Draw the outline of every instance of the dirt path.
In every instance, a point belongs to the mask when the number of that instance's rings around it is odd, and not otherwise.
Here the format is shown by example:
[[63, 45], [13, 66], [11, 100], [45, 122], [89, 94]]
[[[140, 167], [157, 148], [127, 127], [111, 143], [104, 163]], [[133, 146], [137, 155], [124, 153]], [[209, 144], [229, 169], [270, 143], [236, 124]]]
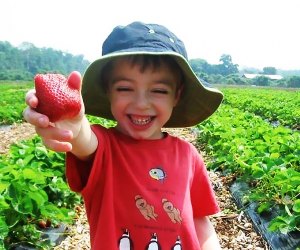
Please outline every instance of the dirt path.
[[[221, 177], [218, 173], [209, 172], [210, 176], [222, 212], [210, 218], [216, 229], [223, 250], [240, 250], [244, 249], [263, 250], [268, 250], [269, 248], [265, 242], [254, 230], [252, 224], [245, 216], [243, 212], [239, 211], [234, 203], [227, 186], [228, 178]], [[69, 236], [58, 246], [53, 249], [57, 250], [77, 249], [80, 250], [90, 249], [89, 244], [89, 229], [83, 205], [76, 208], [77, 214], [77, 219], [72, 226], [69, 227]], [[15, 125], [10, 127], [0, 128], [0, 154], [4, 154], [8, 151], [9, 145], [20, 140], [30, 138], [35, 135], [35, 131], [33, 127], [26, 123]], [[195, 144], [196, 134], [192, 129], [173, 129], [167, 131], [170, 133], [185, 139]]]

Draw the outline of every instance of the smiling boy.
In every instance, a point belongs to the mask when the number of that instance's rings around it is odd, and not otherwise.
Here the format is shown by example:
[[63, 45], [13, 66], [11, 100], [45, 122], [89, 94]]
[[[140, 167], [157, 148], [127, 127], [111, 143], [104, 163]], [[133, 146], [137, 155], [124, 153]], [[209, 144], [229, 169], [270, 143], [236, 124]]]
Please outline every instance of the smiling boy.
[[[195, 75], [189, 65], [183, 43], [166, 28], [160, 25], [135, 22], [124, 27], [120, 26], [116, 27], [103, 44], [103, 56], [91, 64], [83, 76], [82, 85], [83, 102], [81, 111], [74, 119], [58, 121], [54, 124], [49, 123], [49, 118], [35, 111], [38, 101], [33, 90], [27, 94], [26, 101], [29, 106], [24, 112], [25, 119], [36, 126], [36, 131], [43, 139], [44, 144], [52, 150], [67, 152], [66, 163], [66, 171], [68, 182], [72, 190], [81, 193], [84, 199], [90, 229], [92, 249], [220, 249], [217, 237], [208, 216], [219, 211], [202, 157], [191, 144], [161, 131], [163, 127], [183, 127], [196, 125], [213, 114], [222, 101], [222, 92], [205, 87]], [[99, 125], [90, 126], [84, 112], [117, 121], [116, 127], [107, 129]], [[74, 72], [69, 76], [80, 85], [81, 79], [79, 73]]]
[[[108, 93], [111, 105], [111, 111], [114, 117], [118, 122], [117, 129], [123, 133], [136, 139], [161, 139], [163, 136], [161, 129], [171, 116], [174, 106], [176, 106], [180, 96], [180, 91], [178, 88], [180, 79], [178, 71], [172, 68], [158, 56], [154, 56], [152, 64], [147, 66], [148, 67], [141, 71], [140, 62], [133, 62], [133, 59], [139, 57], [127, 57], [117, 60], [114, 64], [111, 73], [111, 79], [109, 82], [109, 88]], [[144, 56], [140, 56], [142, 61]]]

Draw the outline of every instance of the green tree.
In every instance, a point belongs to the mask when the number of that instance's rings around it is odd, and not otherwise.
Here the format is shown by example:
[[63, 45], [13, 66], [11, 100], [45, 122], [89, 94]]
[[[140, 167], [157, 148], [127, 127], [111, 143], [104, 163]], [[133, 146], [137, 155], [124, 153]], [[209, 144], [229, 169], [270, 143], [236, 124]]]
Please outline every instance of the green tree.
[[263, 74], [268, 75], [276, 75], [277, 73], [277, 71], [275, 67], [264, 67], [263, 70]]
[[213, 66], [206, 61], [207, 60], [201, 59], [191, 59], [189, 62], [192, 68], [196, 73], [198, 75], [204, 73], [208, 74], [212, 74], [213, 72], [212, 67]]
[[224, 54], [220, 57], [219, 62], [220, 60], [221, 64], [219, 64], [217, 68], [218, 68], [220, 74], [225, 76], [238, 73], [238, 64], [233, 64], [231, 56], [227, 54]]
[[270, 79], [268, 77], [264, 76], [257, 76], [259, 77], [255, 77], [253, 80], [253, 84], [255, 85], [262, 86], [269, 86], [270, 84]]
[[38, 73], [47, 73], [45, 72], [60, 73], [66, 75], [68, 75], [71, 71], [76, 70], [83, 73], [89, 63], [87, 60], [85, 60], [83, 55], [79, 55], [75, 56], [71, 54], [60, 51], [54, 50], [50, 48], [36, 48], [33, 44], [26, 42], [22, 43], [19, 47], [14, 47], [8, 42], [4, 42], [0, 41], [0, 80], [31, 80], [34, 75]]
[[291, 76], [287, 81], [287, 87], [298, 88], [300, 88], [300, 76]]

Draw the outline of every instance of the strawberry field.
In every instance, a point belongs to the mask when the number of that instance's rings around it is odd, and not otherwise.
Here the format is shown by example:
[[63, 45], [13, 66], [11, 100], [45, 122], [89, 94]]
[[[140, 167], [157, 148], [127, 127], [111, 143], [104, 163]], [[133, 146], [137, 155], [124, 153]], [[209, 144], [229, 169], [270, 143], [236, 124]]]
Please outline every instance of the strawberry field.
[[212, 161], [208, 164], [210, 168], [234, 175], [238, 179], [249, 184], [249, 190], [242, 199], [245, 205], [250, 202], [257, 202], [257, 213], [268, 213], [275, 209], [279, 215], [269, 224], [269, 230], [274, 231], [278, 230], [284, 233], [300, 230], [300, 140], [299, 125], [300, 113], [299, 114], [300, 91], [284, 91], [264, 89], [224, 89], [225, 100], [222, 106], [212, 118], [198, 126], [201, 132], [198, 142], [206, 144], [206, 152], [210, 153]]
[[[231, 176], [234, 182], [238, 181], [247, 184], [247, 192], [244, 192], [242, 200], [244, 208], [252, 203], [256, 203], [256, 210], [258, 214], [267, 214], [276, 211], [277, 216], [269, 223], [268, 228], [269, 232], [280, 232], [286, 234], [290, 232], [300, 232], [300, 135], [299, 131], [300, 117], [300, 91], [293, 90], [250, 88], [224, 88], [225, 99], [219, 110], [208, 120], [197, 126], [198, 134], [197, 141], [209, 157], [208, 167], [212, 170], [221, 172], [222, 175]], [[38, 136], [31, 139], [20, 141], [11, 146], [9, 151], [0, 155], [0, 249], [11, 249], [20, 243], [42, 248], [49, 248], [49, 243], [47, 239], [42, 237], [45, 228], [52, 227], [58, 227], [62, 224], [69, 224], [76, 219], [74, 207], [81, 202], [80, 197], [69, 190], [64, 175], [64, 155], [48, 151], [42, 144]], [[7, 125], [22, 122], [22, 112], [25, 107], [24, 96], [27, 90], [33, 87], [33, 83], [0, 83], [0, 125]], [[94, 122], [99, 122], [107, 126], [113, 125], [108, 121], [89, 117]]]

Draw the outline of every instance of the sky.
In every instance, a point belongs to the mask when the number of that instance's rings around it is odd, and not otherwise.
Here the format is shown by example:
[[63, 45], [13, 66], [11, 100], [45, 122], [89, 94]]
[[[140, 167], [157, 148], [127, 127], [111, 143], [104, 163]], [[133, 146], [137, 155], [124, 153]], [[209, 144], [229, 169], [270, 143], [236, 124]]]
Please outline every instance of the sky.
[[102, 43], [116, 25], [126, 25], [134, 21], [138, 21], [161, 24], [167, 27], [183, 41], [186, 47], [189, 59], [201, 58], [212, 64], [218, 64], [220, 57], [224, 54], [231, 55], [233, 64], [238, 64], [240, 68], [249, 67], [261, 69], [265, 67], [287, 70], [300, 69], [300, 38], [299, 33], [300, 17], [299, 13], [300, 7], [300, 0], [149, 0], [145, 1], [141, 0], [0, 0], [0, 41], [7, 41], [14, 46], [18, 46], [23, 42], [29, 42], [40, 48], [47, 47], [77, 55], [83, 55], [87, 60], [92, 61], [100, 57]]

